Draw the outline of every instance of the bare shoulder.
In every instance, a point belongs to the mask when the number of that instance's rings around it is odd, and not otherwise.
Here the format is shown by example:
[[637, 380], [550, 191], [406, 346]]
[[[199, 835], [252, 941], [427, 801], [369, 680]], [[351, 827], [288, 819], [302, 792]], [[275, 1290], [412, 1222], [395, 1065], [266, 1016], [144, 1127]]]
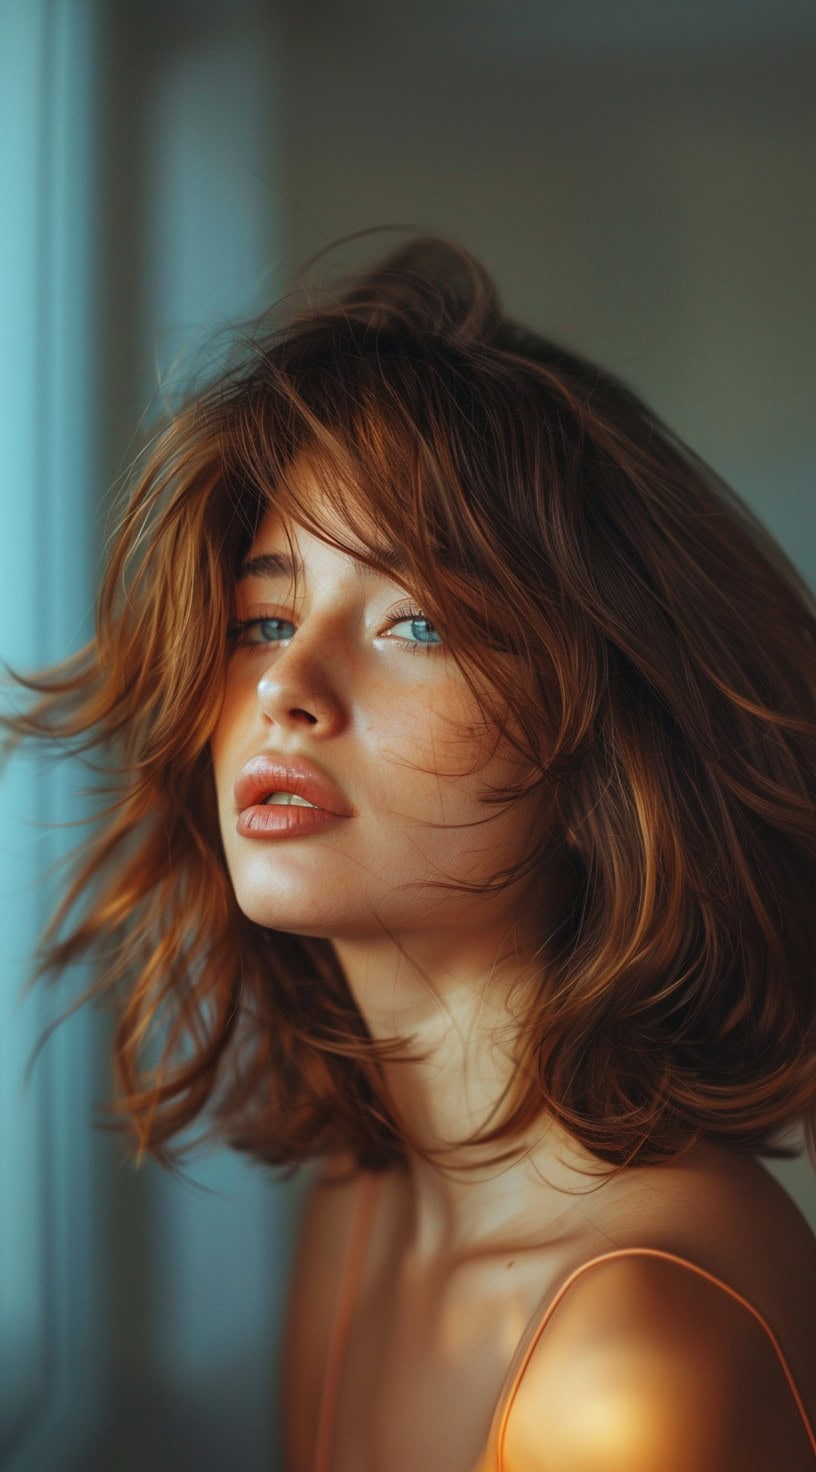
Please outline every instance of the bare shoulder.
[[591, 1262], [572, 1276], [535, 1346], [520, 1381], [506, 1425], [503, 1472], [627, 1472], [732, 1472], [736, 1466], [748, 1472], [815, 1472], [816, 1452], [784, 1369], [766, 1330], [746, 1305], [705, 1274], [667, 1256], [636, 1251]]
[[289, 1285], [282, 1343], [281, 1392], [286, 1472], [305, 1472], [310, 1463], [321, 1384], [328, 1354], [333, 1311], [339, 1289], [361, 1173], [350, 1153], [325, 1159], [310, 1184], [303, 1200], [292, 1273]]
[[[596, 1234], [585, 1257], [631, 1246], [658, 1248], [689, 1260], [734, 1289], [759, 1311], [776, 1333], [792, 1366], [816, 1366], [816, 1236], [797, 1204], [766, 1167], [757, 1160], [706, 1143], [675, 1162], [634, 1172], [603, 1209], [602, 1231]], [[811, 1407], [816, 1420], [816, 1403]]]

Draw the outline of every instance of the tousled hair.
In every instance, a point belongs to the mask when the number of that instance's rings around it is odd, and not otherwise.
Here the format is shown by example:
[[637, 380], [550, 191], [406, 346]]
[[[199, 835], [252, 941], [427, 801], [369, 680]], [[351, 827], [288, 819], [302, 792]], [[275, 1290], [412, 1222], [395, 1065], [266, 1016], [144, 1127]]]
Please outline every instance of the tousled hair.
[[[555, 844], [562, 848], [570, 880], [541, 981], [517, 1022], [517, 1064], [501, 1117], [472, 1144], [510, 1143], [549, 1114], [598, 1160], [616, 1169], [673, 1158], [702, 1137], [748, 1154], [794, 1155], [778, 1138], [800, 1121], [816, 1166], [816, 603], [803, 579], [750, 509], [616, 378], [504, 316], [490, 276], [459, 244], [420, 236], [334, 289], [243, 336], [236, 359], [174, 410], [138, 459], [112, 538], [97, 601], [95, 639], [56, 666], [11, 678], [37, 695], [25, 712], [3, 717], [8, 747], [34, 736], [80, 753], [99, 746], [114, 796], [40, 942], [36, 980], [93, 954], [96, 977], [86, 996], [116, 998], [112, 1116], [150, 1154], [172, 1167], [171, 1141], [208, 1107], [216, 1137], [288, 1171], [312, 1157], [342, 1152], [372, 1170], [402, 1160], [409, 1144], [389, 1102], [382, 1063], [405, 1053], [405, 1039], [372, 1039], [329, 941], [264, 929], [238, 909], [220, 839], [210, 746], [229, 654], [229, 631], [236, 572], [270, 506], [343, 547], [300, 503], [295, 467], [306, 456], [332, 509], [377, 563], [377, 544], [398, 546], [409, 561], [407, 581], [490, 716], [523, 758], [542, 794], [541, 839], [519, 867], [492, 876], [491, 888], [528, 878], [532, 898]], [[163, 1028], [164, 1049], [152, 1067], [144, 1059], [149, 1036]], [[83, 897], [86, 911], [62, 937], [65, 921]]]

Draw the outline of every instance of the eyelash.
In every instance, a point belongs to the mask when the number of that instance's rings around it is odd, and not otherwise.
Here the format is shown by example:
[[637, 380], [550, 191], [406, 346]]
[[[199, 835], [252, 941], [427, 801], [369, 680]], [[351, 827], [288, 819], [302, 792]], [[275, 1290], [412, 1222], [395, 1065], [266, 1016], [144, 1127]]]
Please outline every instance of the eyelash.
[[[285, 641], [250, 640], [240, 637], [247, 631], [268, 622], [286, 623], [290, 621], [273, 614], [263, 614], [257, 617], [245, 620], [236, 620], [228, 627], [227, 636], [229, 640], [244, 647], [261, 648], [265, 644]], [[424, 623], [438, 635], [438, 630], [421, 612], [410, 605], [395, 609], [390, 619], [388, 627], [408, 619], [414, 622]], [[430, 644], [417, 640], [405, 639], [397, 636], [397, 642], [404, 646], [407, 652], [430, 654], [445, 647], [441, 644]]]

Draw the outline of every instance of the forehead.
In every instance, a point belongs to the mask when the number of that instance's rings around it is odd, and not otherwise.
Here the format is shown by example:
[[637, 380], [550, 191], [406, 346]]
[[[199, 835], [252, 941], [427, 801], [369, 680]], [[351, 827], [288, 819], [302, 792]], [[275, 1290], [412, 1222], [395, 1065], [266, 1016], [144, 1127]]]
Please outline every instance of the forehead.
[[311, 472], [301, 472], [297, 489], [298, 506], [315, 519], [315, 526], [304, 525], [293, 512], [273, 505], [266, 510], [258, 526], [251, 546], [238, 571], [238, 581], [253, 576], [295, 576], [302, 572], [309, 541], [314, 540], [328, 547], [333, 555], [346, 558], [360, 577], [373, 572], [364, 559], [372, 558], [381, 564], [383, 575], [396, 576], [408, 572], [408, 561], [400, 548], [385, 542], [378, 536], [370, 519], [361, 512], [356, 518], [356, 530], [350, 527], [337, 511]]

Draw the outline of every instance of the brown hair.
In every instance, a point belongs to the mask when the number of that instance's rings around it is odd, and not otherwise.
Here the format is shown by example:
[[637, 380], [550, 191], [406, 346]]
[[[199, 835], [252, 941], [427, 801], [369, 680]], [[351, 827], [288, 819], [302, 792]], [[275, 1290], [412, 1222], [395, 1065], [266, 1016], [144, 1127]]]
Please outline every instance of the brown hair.
[[[37, 979], [93, 952], [99, 974], [86, 995], [116, 997], [114, 1116], [122, 1116], [145, 1152], [172, 1165], [167, 1143], [209, 1105], [216, 1133], [265, 1162], [286, 1166], [342, 1150], [374, 1170], [405, 1155], [379, 1065], [405, 1042], [372, 1040], [329, 942], [263, 929], [240, 912], [225, 868], [208, 743], [218, 715], [236, 572], [270, 504], [342, 547], [300, 507], [292, 464], [306, 452], [330, 503], [379, 567], [374, 542], [398, 546], [408, 558], [410, 586], [465, 674], [533, 771], [543, 797], [541, 842], [524, 863], [534, 893], [543, 858], [561, 843], [571, 882], [541, 985], [518, 1024], [518, 1067], [503, 1117], [476, 1142], [511, 1140], [548, 1112], [597, 1158], [617, 1168], [672, 1158], [703, 1136], [749, 1154], [795, 1155], [776, 1138], [802, 1120], [808, 1152], [816, 1164], [816, 811], [816, 605], [805, 582], [749, 509], [616, 378], [503, 316], [488, 273], [458, 244], [422, 236], [273, 327], [265, 318], [210, 387], [188, 397], [147, 447], [115, 531], [98, 599], [95, 640], [57, 666], [15, 679], [39, 696], [26, 712], [4, 719], [10, 747], [23, 735], [104, 751], [117, 794], [42, 938]], [[150, 1069], [143, 1058], [149, 1034], [164, 1026], [164, 1050]], [[82, 895], [90, 898], [86, 914], [59, 940], [59, 928]], [[519, 869], [494, 876], [498, 887], [515, 881]]]

